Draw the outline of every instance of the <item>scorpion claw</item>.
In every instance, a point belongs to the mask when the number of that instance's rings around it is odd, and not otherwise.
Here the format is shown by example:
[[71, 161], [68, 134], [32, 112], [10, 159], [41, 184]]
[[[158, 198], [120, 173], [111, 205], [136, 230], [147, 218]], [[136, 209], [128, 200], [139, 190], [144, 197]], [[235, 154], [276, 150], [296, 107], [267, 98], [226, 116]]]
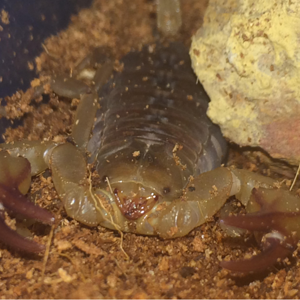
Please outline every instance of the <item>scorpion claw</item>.
[[259, 272], [264, 270], [274, 265], [279, 259], [283, 259], [291, 254], [291, 250], [287, 248], [282, 244], [281, 240], [275, 237], [266, 237], [265, 242], [268, 246], [259, 254], [254, 256], [249, 259], [244, 259], [236, 261], [221, 261], [220, 266], [226, 269], [236, 272], [246, 273], [255, 272]]
[[22, 216], [33, 219], [51, 225], [53, 224], [55, 219], [53, 215], [48, 211], [34, 204], [30, 201], [23, 195], [19, 192], [17, 188], [6, 188], [0, 185], [0, 192], [2, 197], [1, 202], [4, 208]]
[[249, 272], [256, 272], [261, 271], [275, 264], [278, 260], [286, 257], [292, 253], [300, 237], [300, 228], [299, 221], [300, 217], [299, 204], [299, 198], [293, 195], [287, 190], [270, 189], [262, 188], [256, 189], [254, 188], [246, 208], [248, 214], [244, 215], [229, 216], [220, 220], [220, 223], [226, 226], [235, 227], [252, 231], [263, 233], [262, 242], [264, 249], [262, 253], [246, 260], [232, 261], [224, 261], [220, 263], [222, 267], [233, 271], [246, 273]]
[[12, 157], [5, 151], [0, 151], [0, 170], [1, 168], [0, 177], [0, 232], [1, 240], [12, 247], [29, 252], [40, 252], [44, 250], [44, 246], [21, 236], [18, 233], [7, 226], [4, 220], [4, 208], [18, 215], [21, 215], [25, 217], [34, 219], [50, 225], [54, 223], [54, 216], [46, 210], [40, 207], [35, 205], [24, 196], [27, 192], [30, 186], [31, 176], [31, 169], [29, 161], [22, 157]]
[[274, 217], [272, 213], [248, 213], [250, 214], [224, 217], [224, 218], [220, 220], [220, 223], [226, 226], [230, 226], [248, 230], [251, 231], [266, 231], [266, 229], [270, 229], [273, 227], [275, 218]]
[[7, 226], [3, 218], [0, 218], [0, 224], [1, 240], [6, 242], [5, 243], [15, 249], [23, 250], [24, 251], [28, 252], [37, 253], [42, 252], [45, 248], [45, 246], [37, 243], [31, 240], [25, 238], [19, 235], [18, 233]]

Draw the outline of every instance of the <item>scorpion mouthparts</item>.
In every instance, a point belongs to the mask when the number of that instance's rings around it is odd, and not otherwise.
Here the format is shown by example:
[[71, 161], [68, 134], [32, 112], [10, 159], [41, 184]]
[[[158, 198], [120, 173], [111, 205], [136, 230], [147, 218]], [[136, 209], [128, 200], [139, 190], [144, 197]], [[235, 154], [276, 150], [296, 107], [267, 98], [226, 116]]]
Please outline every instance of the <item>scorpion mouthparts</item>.
[[[115, 201], [119, 208], [121, 212], [127, 219], [132, 220], [136, 220], [151, 210], [159, 198], [159, 195], [155, 194], [155, 192], [148, 188], [141, 187], [140, 183], [133, 183], [130, 185], [130, 189], [126, 190], [126, 186], [123, 185], [119, 183], [118, 184], [119, 187], [114, 188]], [[127, 189], [129, 185], [127, 184]]]
[[291, 250], [282, 245], [281, 241], [276, 238], [268, 237], [265, 242], [268, 243], [268, 247], [264, 251], [259, 254], [254, 256], [249, 259], [244, 259], [236, 261], [222, 261], [220, 264], [221, 267], [235, 272], [243, 273], [258, 272], [263, 271], [268, 268], [274, 265], [279, 259], [283, 259], [291, 254]]

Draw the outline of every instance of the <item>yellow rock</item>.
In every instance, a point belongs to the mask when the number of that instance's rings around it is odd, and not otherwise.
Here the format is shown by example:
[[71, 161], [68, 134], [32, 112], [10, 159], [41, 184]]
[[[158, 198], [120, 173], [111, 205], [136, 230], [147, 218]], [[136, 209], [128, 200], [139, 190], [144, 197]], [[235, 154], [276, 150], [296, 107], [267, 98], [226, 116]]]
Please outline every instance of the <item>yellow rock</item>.
[[293, 164], [299, 164], [300, 158], [300, 28], [300, 2], [287, 0], [280, 1], [274, 0], [236, 0], [226, 1], [210, 0], [205, 16], [203, 25], [194, 36], [190, 52], [194, 69], [198, 77], [211, 99], [208, 114], [212, 121], [220, 125], [223, 134], [237, 144], [263, 147], [274, 157], [284, 159]]

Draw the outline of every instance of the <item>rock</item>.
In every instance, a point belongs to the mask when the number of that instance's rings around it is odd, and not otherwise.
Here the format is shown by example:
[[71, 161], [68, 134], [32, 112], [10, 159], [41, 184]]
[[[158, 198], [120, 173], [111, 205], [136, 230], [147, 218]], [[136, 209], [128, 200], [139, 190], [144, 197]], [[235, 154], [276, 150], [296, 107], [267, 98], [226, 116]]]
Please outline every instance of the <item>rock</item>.
[[300, 1], [280, 0], [264, 0], [260, 1], [250, 0], [210, 0], [204, 19], [203, 25], [194, 36], [190, 52], [194, 69], [198, 77], [211, 99], [208, 111], [209, 118], [220, 126], [224, 135], [232, 141], [242, 146], [258, 146], [264, 148], [272, 157], [283, 159], [292, 164], [298, 165], [300, 161], [300, 28]]

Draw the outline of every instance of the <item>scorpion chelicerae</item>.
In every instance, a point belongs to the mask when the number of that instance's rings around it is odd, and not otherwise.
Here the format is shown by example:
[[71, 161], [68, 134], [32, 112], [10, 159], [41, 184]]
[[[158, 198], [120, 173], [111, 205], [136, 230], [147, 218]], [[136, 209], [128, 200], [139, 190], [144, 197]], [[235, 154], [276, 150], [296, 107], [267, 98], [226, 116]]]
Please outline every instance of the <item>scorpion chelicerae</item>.
[[[171, 42], [167, 45], [159, 44], [147, 46], [140, 51], [133, 51], [122, 59], [123, 68], [122, 72], [113, 72], [113, 63], [109, 60], [102, 61], [98, 59], [97, 51], [85, 59], [74, 72], [74, 77], [54, 76], [50, 81], [51, 89], [60, 96], [80, 99], [72, 132], [73, 143], [65, 143], [22, 141], [11, 144], [1, 144], [0, 160], [1, 170], [0, 175], [1, 207], [50, 224], [54, 221], [52, 214], [34, 205], [24, 197], [29, 188], [31, 177], [50, 167], [55, 187], [69, 216], [89, 226], [101, 225], [107, 228], [147, 235], [158, 235], [164, 238], [173, 238], [183, 236], [213, 216], [232, 194], [246, 206], [247, 214], [225, 217], [221, 221], [224, 225], [237, 227], [264, 233], [262, 240], [265, 248], [262, 253], [249, 259], [235, 262], [223, 261], [220, 265], [231, 270], [245, 272], [262, 270], [274, 264], [279, 259], [291, 254], [300, 237], [299, 212], [299, 199], [287, 191], [276, 188], [275, 180], [243, 170], [220, 167], [226, 153], [226, 143], [218, 127], [205, 116], [209, 100], [200, 84], [195, 84], [196, 79], [191, 69], [188, 52], [180, 42]], [[158, 4], [158, 26], [162, 32], [175, 34], [180, 26], [179, 1], [159, 0]], [[43, 246], [18, 235], [5, 224], [2, 216], [0, 223], [1, 240], [14, 247], [33, 252], [43, 251]], [[87, 168], [86, 156], [89, 163], [94, 163], [102, 181], [98, 187], [92, 189]], [[96, 68], [89, 86], [75, 78], [90, 66]]]

